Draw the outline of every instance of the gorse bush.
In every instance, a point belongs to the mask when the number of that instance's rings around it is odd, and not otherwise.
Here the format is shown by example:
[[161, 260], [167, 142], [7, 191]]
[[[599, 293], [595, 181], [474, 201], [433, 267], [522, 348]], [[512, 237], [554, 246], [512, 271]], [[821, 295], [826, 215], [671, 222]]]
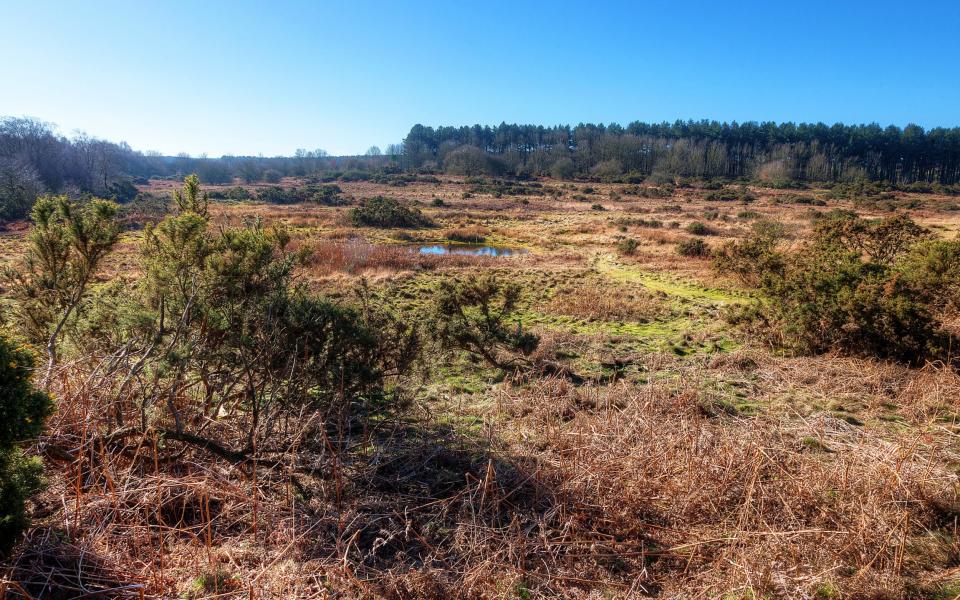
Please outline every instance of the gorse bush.
[[241, 201], [253, 199], [254, 195], [247, 189], [239, 186], [209, 191], [208, 197], [212, 199]]
[[953, 291], [960, 282], [960, 270], [953, 262], [960, 252], [960, 242], [926, 242], [927, 233], [912, 221], [901, 216], [875, 221], [866, 220], [851, 214], [837, 212], [817, 223], [812, 240], [788, 253], [780, 249], [774, 227], [759, 227], [749, 239], [724, 246], [715, 259], [716, 267], [758, 287], [765, 296], [759, 316], [767, 322], [782, 343], [803, 352], [818, 353], [834, 350], [849, 354], [890, 358], [913, 364], [950, 358], [951, 335], [942, 328], [941, 315], [957, 298]]
[[29, 522], [25, 507], [25, 500], [42, 487], [42, 463], [38, 458], [26, 456], [17, 444], [36, 436], [41, 432], [45, 419], [53, 411], [50, 397], [32, 387], [33, 357], [26, 350], [16, 347], [6, 339], [0, 336], [0, 555], [7, 555]]
[[117, 208], [114, 203], [98, 199], [92, 199], [83, 203], [76, 203], [64, 196], [43, 196], [36, 201], [30, 214], [35, 225], [28, 236], [28, 247], [20, 263], [3, 271], [4, 278], [8, 283], [16, 303], [16, 321], [24, 335], [33, 342], [45, 344], [47, 356], [47, 367], [43, 382], [45, 387], [58, 357], [58, 341], [66, 325], [76, 314], [87, 296], [88, 289], [103, 259], [111, 250], [118, 239], [119, 229], [115, 219]]
[[445, 346], [467, 352], [486, 361], [489, 365], [507, 372], [515, 372], [532, 366], [529, 356], [539, 345], [539, 336], [524, 330], [517, 311], [522, 289], [516, 284], [500, 282], [495, 276], [490, 274], [463, 280], [445, 280], [440, 283], [429, 324], [430, 331], [436, 340]]
[[736, 276], [742, 283], [753, 286], [762, 287], [769, 278], [783, 276], [785, 258], [778, 250], [778, 245], [784, 234], [783, 226], [773, 221], [758, 221], [753, 224], [751, 235], [740, 241], [722, 246], [714, 255], [714, 265], [719, 271]]
[[635, 238], [626, 238], [617, 243], [617, 249], [620, 254], [630, 256], [635, 254], [640, 245], [640, 244]]
[[342, 196], [342, 190], [337, 184], [324, 184], [320, 185], [311, 185], [289, 188], [274, 186], [263, 188], [258, 191], [257, 200], [264, 203], [279, 204], [313, 203], [328, 206], [343, 205], [345, 201]]
[[686, 227], [686, 231], [694, 235], [711, 235], [715, 232], [709, 226], [704, 223], [697, 221], [689, 223]]
[[692, 238], [679, 242], [676, 246], [676, 252], [682, 256], [700, 258], [709, 257], [711, 254], [711, 248], [705, 241], [699, 238]]
[[115, 280], [91, 296], [70, 330], [69, 348], [85, 356], [112, 355], [122, 348], [115, 365], [117, 397], [107, 416], [116, 427], [141, 433], [148, 431], [206, 450], [232, 461], [246, 460], [255, 447], [270, 447], [278, 419], [295, 411], [310, 411], [321, 416], [334, 415], [338, 424], [352, 428], [356, 420], [397, 409], [404, 398], [400, 380], [419, 355], [419, 334], [415, 326], [394, 317], [386, 301], [361, 290], [354, 300], [336, 301], [310, 292], [295, 282], [294, 270], [304, 253], [290, 250], [290, 237], [283, 227], [266, 227], [257, 219], [238, 227], [211, 228], [204, 201], [188, 179], [178, 201], [179, 212], [145, 229], [141, 246], [141, 269], [134, 281]]
[[351, 210], [350, 216], [354, 225], [387, 228], [413, 228], [430, 227], [434, 223], [417, 209], [404, 206], [392, 198], [378, 196], [364, 201], [361, 205]]

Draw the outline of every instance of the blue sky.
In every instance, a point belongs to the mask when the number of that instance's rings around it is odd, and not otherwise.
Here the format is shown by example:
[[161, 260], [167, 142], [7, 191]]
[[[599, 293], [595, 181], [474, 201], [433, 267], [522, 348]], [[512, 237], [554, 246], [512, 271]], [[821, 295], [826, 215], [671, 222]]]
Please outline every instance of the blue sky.
[[263, 1], [88, 1], [0, 0], [0, 115], [31, 115], [57, 124], [65, 134], [80, 129], [92, 135], [166, 153], [290, 155], [296, 148], [323, 148], [334, 154], [362, 153], [368, 146], [399, 142], [412, 124], [461, 124], [619, 122], [687, 119], [809, 121], [960, 126], [960, 1], [795, 1], [529, 2], [365, 2]]

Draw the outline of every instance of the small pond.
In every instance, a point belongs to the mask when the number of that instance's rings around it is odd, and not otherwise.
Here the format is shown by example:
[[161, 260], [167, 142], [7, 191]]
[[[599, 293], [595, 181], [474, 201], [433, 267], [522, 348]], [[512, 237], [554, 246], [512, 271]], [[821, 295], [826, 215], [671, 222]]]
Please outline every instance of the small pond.
[[528, 252], [526, 249], [473, 244], [434, 244], [418, 246], [420, 254], [433, 254], [437, 255], [452, 254], [493, 257], [507, 257], [524, 254]]

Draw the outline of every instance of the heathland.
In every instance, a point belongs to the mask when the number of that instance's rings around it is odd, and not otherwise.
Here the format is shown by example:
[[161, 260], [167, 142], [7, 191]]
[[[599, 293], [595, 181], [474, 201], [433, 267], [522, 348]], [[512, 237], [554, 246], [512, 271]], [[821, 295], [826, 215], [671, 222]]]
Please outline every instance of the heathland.
[[0, 436], [3, 469], [16, 474], [17, 523], [5, 523], [7, 597], [486, 598], [955, 598], [960, 592], [960, 376], [953, 342], [960, 333], [960, 199], [951, 183], [885, 183], [863, 170], [821, 183], [799, 180], [784, 158], [766, 160], [763, 178], [634, 173], [624, 163], [551, 176], [490, 170], [490, 154], [467, 149], [442, 164], [390, 169], [390, 157], [371, 152], [366, 169], [209, 182], [184, 174], [131, 180], [119, 205], [74, 195], [44, 196], [0, 235], [4, 326], [0, 388], [27, 432]]

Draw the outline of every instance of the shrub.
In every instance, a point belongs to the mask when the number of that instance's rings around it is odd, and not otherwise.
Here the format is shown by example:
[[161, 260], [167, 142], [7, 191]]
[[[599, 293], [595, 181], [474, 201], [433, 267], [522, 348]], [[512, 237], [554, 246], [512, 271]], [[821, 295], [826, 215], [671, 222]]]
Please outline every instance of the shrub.
[[396, 199], [378, 196], [366, 200], [359, 206], [353, 209], [350, 214], [352, 222], [358, 226], [367, 226], [385, 228], [413, 228], [428, 227], [433, 225], [432, 221], [418, 210], [401, 205]]
[[494, 180], [488, 180], [481, 178], [471, 178], [466, 181], [470, 186], [467, 193], [476, 194], [489, 194], [498, 198], [507, 195], [523, 196], [528, 195], [537, 195], [541, 196], [545, 194], [542, 184], [536, 182], [526, 183], [496, 179]]
[[626, 238], [617, 243], [617, 248], [618, 252], [624, 255], [634, 255], [639, 246], [639, 242], [635, 239], [631, 238]]
[[756, 200], [756, 197], [745, 188], [739, 190], [725, 189], [713, 191], [705, 195], [705, 199], [709, 201], [715, 201], [726, 202], [739, 201], [745, 205]]
[[777, 250], [777, 245], [783, 234], [783, 228], [779, 223], [768, 221], [757, 221], [753, 226], [751, 235], [747, 239], [726, 244], [715, 253], [714, 266], [720, 272], [734, 275], [743, 283], [754, 286], [761, 286], [764, 278], [782, 276], [785, 259]]
[[711, 256], [711, 248], [705, 241], [699, 238], [691, 238], [679, 242], [676, 246], [676, 252], [682, 256], [702, 258]]
[[714, 232], [710, 227], [703, 223], [698, 221], [689, 223], [686, 227], [686, 231], [694, 235], [712, 235]]
[[42, 487], [42, 463], [38, 458], [26, 456], [16, 444], [37, 436], [41, 431], [45, 419], [52, 412], [53, 404], [49, 396], [33, 388], [30, 380], [33, 369], [33, 358], [26, 350], [15, 346], [0, 336], [0, 415], [4, 416], [0, 422], [0, 554], [7, 555], [29, 522], [25, 507], [26, 499]]
[[864, 255], [870, 261], [888, 264], [922, 239], [928, 236], [928, 232], [907, 217], [902, 215], [880, 220], [869, 220], [858, 217], [855, 213], [848, 211], [833, 211], [817, 222], [815, 226], [815, 243], [822, 249], [827, 250], [832, 249]]
[[952, 265], [960, 249], [924, 241], [924, 230], [903, 216], [877, 221], [868, 221], [847, 213], [836, 213], [825, 219], [816, 227], [813, 239], [788, 255], [777, 248], [778, 235], [769, 229], [756, 229], [752, 238], [723, 247], [715, 262], [720, 270], [734, 273], [758, 286], [766, 298], [760, 316], [772, 326], [780, 342], [806, 353], [819, 353], [835, 349], [847, 354], [889, 358], [914, 364], [933, 359], [947, 359], [952, 341], [938, 320], [937, 311], [950, 303], [938, 291], [957, 282], [958, 269]]
[[33, 341], [44, 344], [47, 356], [47, 369], [42, 383], [46, 386], [58, 357], [58, 342], [67, 324], [81, 307], [102, 261], [112, 249], [119, 236], [119, 228], [115, 220], [117, 207], [114, 203], [95, 198], [79, 205], [64, 196], [43, 196], [36, 201], [31, 212], [34, 225], [28, 236], [28, 246], [19, 266], [6, 268], [2, 274], [10, 285], [11, 295], [17, 300], [16, 315], [21, 331]]
[[926, 299], [936, 311], [949, 314], [960, 311], [960, 240], [926, 240], [913, 246], [910, 251], [899, 259], [897, 269], [913, 288], [924, 293]]
[[462, 281], [445, 280], [440, 283], [429, 325], [433, 337], [444, 346], [467, 352], [506, 372], [515, 372], [532, 366], [529, 356], [538, 346], [540, 337], [523, 330], [517, 311], [521, 290], [519, 285], [511, 283], [501, 283], [494, 275], [488, 274]]
[[598, 211], [604, 211], [605, 209], [603, 205], [598, 203], [594, 203], [591, 207], [591, 210]]
[[[244, 187], [236, 186], [231, 188], [212, 190], [208, 193], [208, 197], [212, 199], [241, 201], [253, 199], [253, 194]], [[275, 188], [267, 188], [270, 189], [277, 189]]]
[[441, 207], [445, 206], [445, 203], [443, 199], [439, 198], [435, 198], [431, 201], [431, 205], [435, 207]]
[[[385, 387], [387, 379], [401, 375], [416, 357], [419, 337], [415, 325], [392, 318], [383, 299], [373, 299], [362, 289], [358, 303], [338, 303], [293, 284], [293, 271], [302, 254], [288, 251], [289, 235], [281, 228], [265, 228], [257, 220], [239, 228], [221, 228], [212, 232], [208, 220], [190, 211], [168, 218], [145, 232], [143, 247], [144, 283], [133, 300], [146, 312], [143, 329], [133, 333], [141, 348], [168, 347], [169, 352], [145, 352], [142, 367], [156, 374], [154, 385], [170, 394], [180, 394], [191, 378], [216, 370], [217, 379], [204, 381], [204, 398], [185, 398], [183, 403], [154, 411], [142, 423], [161, 429], [166, 436], [210, 450], [212, 446], [187, 430], [209, 406], [205, 402], [239, 401], [250, 419], [244, 421], [237, 441], [244, 450], [220, 450], [221, 455], [243, 456], [259, 436], [266, 441], [274, 420], [291, 409], [308, 406], [321, 411], [334, 410], [347, 419], [389, 409], [397, 397]], [[157, 327], [165, 314], [179, 314], [177, 328]], [[235, 390], [240, 384], [249, 390], [238, 399]]]
[[275, 204], [314, 203], [329, 206], [336, 206], [344, 203], [341, 188], [335, 184], [325, 184], [321, 185], [311, 185], [284, 189], [278, 185], [260, 189], [257, 198], [259, 202]]
[[893, 199], [895, 196], [889, 192], [890, 186], [881, 182], [875, 182], [864, 179], [858, 179], [853, 181], [837, 183], [831, 189], [828, 195], [832, 198], [841, 199], [869, 198], [874, 199]]
[[137, 197], [139, 192], [135, 185], [129, 179], [121, 179], [110, 184], [107, 189], [106, 198], [115, 202], [123, 204], [131, 202]]

